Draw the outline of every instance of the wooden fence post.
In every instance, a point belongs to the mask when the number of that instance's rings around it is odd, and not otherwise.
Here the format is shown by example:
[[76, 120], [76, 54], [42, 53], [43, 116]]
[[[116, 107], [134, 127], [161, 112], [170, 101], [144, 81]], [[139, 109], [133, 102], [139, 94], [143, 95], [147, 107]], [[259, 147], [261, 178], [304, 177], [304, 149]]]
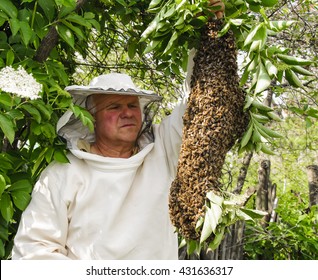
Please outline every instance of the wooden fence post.
[[[270, 179], [270, 161], [268, 160], [262, 160], [259, 167], [258, 174], [259, 183], [258, 184], [256, 200], [256, 209], [259, 210], [263, 211], [268, 212], [269, 208], [269, 193], [271, 190], [269, 192]], [[269, 219], [269, 215], [267, 215], [264, 220], [265, 223], [264, 226], [266, 225]]]

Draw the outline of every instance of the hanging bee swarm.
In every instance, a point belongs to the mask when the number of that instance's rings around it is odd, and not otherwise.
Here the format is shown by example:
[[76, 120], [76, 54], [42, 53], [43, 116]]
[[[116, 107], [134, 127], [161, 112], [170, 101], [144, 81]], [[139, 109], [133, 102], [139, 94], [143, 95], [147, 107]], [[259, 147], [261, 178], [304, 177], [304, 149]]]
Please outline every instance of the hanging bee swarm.
[[196, 224], [199, 218], [204, 216], [204, 208], [207, 192], [212, 191], [216, 194], [220, 194], [221, 187], [220, 179], [225, 158], [227, 153], [244, 132], [248, 122], [248, 117], [243, 111], [245, 96], [244, 92], [239, 86], [239, 82], [237, 62], [237, 54], [234, 36], [231, 31], [221, 37], [216, 37], [222, 25], [222, 20], [213, 20], [208, 23], [202, 33], [200, 45], [194, 58], [194, 66], [191, 81], [191, 90], [186, 111], [183, 118], [184, 125], [182, 142], [176, 177], [171, 186], [169, 200], [170, 218], [180, 234], [187, 240], [199, 240], [201, 233], [196, 231]]

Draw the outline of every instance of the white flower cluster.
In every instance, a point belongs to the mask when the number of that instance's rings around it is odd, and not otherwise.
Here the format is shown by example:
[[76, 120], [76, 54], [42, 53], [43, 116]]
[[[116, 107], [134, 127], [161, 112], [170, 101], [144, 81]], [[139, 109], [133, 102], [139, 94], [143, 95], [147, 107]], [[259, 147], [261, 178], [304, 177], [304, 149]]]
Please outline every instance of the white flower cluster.
[[0, 90], [10, 93], [15, 94], [21, 97], [32, 99], [36, 99], [40, 97], [39, 94], [42, 90], [42, 85], [37, 82], [33, 77], [32, 74], [28, 74], [24, 68], [20, 65], [16, 70], [10, 66], [6, 66], [6, 67], [0, 70]]

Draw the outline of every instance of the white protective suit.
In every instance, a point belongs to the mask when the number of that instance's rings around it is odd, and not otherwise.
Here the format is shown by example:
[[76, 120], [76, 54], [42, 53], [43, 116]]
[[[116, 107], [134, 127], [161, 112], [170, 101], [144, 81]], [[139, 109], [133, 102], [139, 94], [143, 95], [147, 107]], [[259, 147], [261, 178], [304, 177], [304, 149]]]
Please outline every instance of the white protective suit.
[[[71, 129], [68, 141], [73, 144], [68, 156], [70, 163], [60, 163], [54, 162], [47, 167], [40, 177], [33, 190], [31, 202], [23, 214], [15, 240], [12, 259], [80, 259], [89, 260], [124, 259], [128, 260], [139, 259], [178, 259], [177, 236], [169, 219], [168, 206], [169, 187], [176, 174], [176, 168], [181, 141], [182, 127], [182, 118], [185, 108], [185, 102], [181, 102], [167, 118], [159, 125], [153, 125], [155, 141], [151, 143], [141, 143], [141, 150], [136, 154], [128, 159], [104, 157], [79, 150], [76, 144], [81, 132], [78, 127], [74, 127], [74, 136]], [[66, 124], [71, 115], [67, 112], [58, 123], [61, 128]], [[188, 92], [188, 83], [185, 88]]]

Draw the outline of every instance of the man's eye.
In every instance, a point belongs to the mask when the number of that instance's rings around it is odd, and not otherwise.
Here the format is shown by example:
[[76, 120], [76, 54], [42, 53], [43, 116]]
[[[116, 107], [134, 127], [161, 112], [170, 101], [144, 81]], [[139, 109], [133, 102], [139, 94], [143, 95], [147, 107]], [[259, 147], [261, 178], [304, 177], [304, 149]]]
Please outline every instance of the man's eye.
[[132, 108], [138, 108], [140, 106], [137, 104], [130, 104], [129, 107]]
[[108, 106], [107, 109], [110, 110], [114, 110], [119, 108], [119, 106], [117, 105], [110, 105], [112, 106]]

